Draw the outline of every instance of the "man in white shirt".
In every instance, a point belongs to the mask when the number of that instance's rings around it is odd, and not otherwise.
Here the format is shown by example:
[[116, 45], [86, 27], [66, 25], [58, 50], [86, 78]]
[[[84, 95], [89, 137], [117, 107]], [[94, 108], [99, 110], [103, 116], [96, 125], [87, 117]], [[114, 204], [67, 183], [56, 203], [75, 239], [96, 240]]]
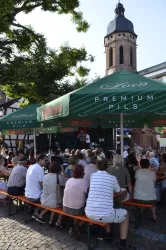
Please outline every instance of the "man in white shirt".
[[[40, 154], [37, 159], [37, 163], [29, 167], [27, 172], [26, 179], [25, 196], [29, 201], [38, 203], [40, 202], [40, 198], [42, 193], [43, 183], [44, 174], [44, 170], [43, 166], [45, 166], [46, 160], [46, 159], [45, 155], [41, 154]], [[35, 219], [38, 215], [39, 209], [38, 207], [35, 211], [35, 214], [31, 217]]]
[[[120, 223], [120, 241], [119, 250], [128, 250], [127, 243], [127, 237], [129, 222], [127, 211], [124, 209], [114, 209], [113, 204], [114, 206], [113, 196], [114, 198], [114, 193], [121, 194], [121, 189], [117, 181], [116, 177], [109, 175], [106, 171], [108, 167], [107, 161], [104, 159], [98, 159], [97, 164], [98, 172], [91, 174], [90, 185], [90, 189], [86, 205], [85, 212], [88, 218], [95, 221], [100, 222], [107, 224], [105, 228], [107, 234], [106, 238], [111, 238], [110, 227], [109, 223]], [[128, 248], [131, 249], [136, 249], [134, 248]]]
[[89, 134], [86, 133], [86, 149], [89, 149], [90, 147], [90, 138]]

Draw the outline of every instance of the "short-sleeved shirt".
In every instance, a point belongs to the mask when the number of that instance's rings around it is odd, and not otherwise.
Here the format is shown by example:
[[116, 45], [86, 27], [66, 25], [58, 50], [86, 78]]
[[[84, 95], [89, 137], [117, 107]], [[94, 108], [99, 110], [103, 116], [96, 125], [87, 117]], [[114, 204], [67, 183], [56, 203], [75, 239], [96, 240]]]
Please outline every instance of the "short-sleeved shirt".
[[121, 167], [117, 167], [113, 166], [114, 167], [109, 167], [107, 171], [109, 174], [113, 175], [117, 178], [118, 184], [119, 182], [120, 187], [126, 189], [126, 185], [130, 184], [131, 182], [130, 174], [129, 173], [128, 169], [122, 166]]
[[121, 190], [116, 178], [105, 171], [100, 171], [98, 170], [97, 172], [92, 174], [91, 176], [90, 183], [90, 188], [88, 197], [86, 205], [85, 212], [87, 216], [104, 216], [112, 214], [114, 210], [113, 206], [114, 204], [113, 200], [114, 192], [119, 193]]
[[8, 181], [8, 187], [20, 187], [25, 186], [26, 179], [27, 169], [27, 168], [21, 165], [18, 165], [13, 168]]
[[66, 183], [65, 189], [64, 192], [63, 205], [66, 207], [74, 209], [79, 209], [85, 206], [86, 202], [87, 191], [88, 191], [89, 186], [88, 181], [82, 178], [77, 179], [75, 178], [70, 178]]
[[142, 200], [146, 201], [151, 200], [155, 200], [157, 199], [156, 194], [155, 186], [156, 176], [155, 172], [147, 169], [138, 169], [136, 172], [135, 176], [136, 180], [134, 188], [134, 199], [138, 200]]
[[29, 167], [27, 172], [26, 181], [25, 195], [27, 198], [31, 198], [36, 199], [40, 198], [42, 193], [42, 188], [39, 182], [43, 182], [44, 175], [44, 171], [43, 167], [42, 167], [37, 163], [35, 163], [35, 164]]
[[56, 173], [49, 173], [45, 175], [43, 179], [43, 189], [41, 199], [41, 204], [46, 206], [49, 207], [54, 208], [58, 206], [60, 204], [57, 204], [57, 175], [58, 177], [60, 186], [65, 186], [67, 179], [66, 180], [63, 176], [55, 174]]

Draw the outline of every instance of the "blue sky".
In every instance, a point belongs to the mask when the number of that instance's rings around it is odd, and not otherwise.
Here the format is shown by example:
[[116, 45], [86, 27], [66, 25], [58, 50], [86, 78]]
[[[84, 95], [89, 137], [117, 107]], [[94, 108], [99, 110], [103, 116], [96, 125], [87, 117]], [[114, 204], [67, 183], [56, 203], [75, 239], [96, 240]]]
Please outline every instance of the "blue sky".
[[[105, 64], [104, 41], [104, 37], [106, 34], [108, 23], [115, 17], [114, 10], [118, 0], [80, 0], [81, 4], [81, 10], [83, 11], [85, 19], [91, 24], [90, 28], [87, 33], [77, 33], [74, 25], [70, 20], [70, 16], [60, 16], [50, 13], [45, 13], [39, 10], [37, 10], [28, 15], [20, 14], [18, 20], [24, 24], [31, 24], [35, 30], [44, 34], [47, 39], [48, 45], [53, 48], [57, 48], [67, 40], [71, 46], [76, 46], [77, 48], [84, 46], [91, 55], [95, 56], [95, 62], [90, 65], [92, 78], [96, 73], [102, 77], [105, 73]], [[121, 0], [121, 3], [124, 4], [126, 17], [133, 22], [135, 31], [138, 36], [137, 44], [138, 44], [137, 54], [138, 70], [166, 61], [166, 34], [165, 30], [166, 22], [166, 0]]]

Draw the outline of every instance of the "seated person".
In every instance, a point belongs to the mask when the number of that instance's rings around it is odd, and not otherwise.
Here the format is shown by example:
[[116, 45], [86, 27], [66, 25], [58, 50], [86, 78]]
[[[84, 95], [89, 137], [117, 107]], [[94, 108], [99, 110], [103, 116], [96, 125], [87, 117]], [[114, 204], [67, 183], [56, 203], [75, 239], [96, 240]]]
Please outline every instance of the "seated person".
[[[50, 165], [50, 172], [44, 176], [43, 181], [43, 189], [41, 197], [41, 204], [47, 207], [52, 208], [62, 207], [62, 205], [63, 193], [61, 189], [59, 192], [61, 193], [58, 193], [58, 184], [60, 187], [64, 187], [66, 183], [67, 179], [66, 179], [61, 175], [60, 174], [62, 169], [59, 163], [57, 162], [52, 162]], [[36, 220], [41, 223], [45, 223], [44, 219], [43, 221], [43, 216], [48, 210], [47, 211], [46, 209], [41, 212]], [[63, 228], [61, 224], [62, 216], [63, 215], [59, 215], [58, 220], [55, 225], [58, 227], [62, 229]], [[51, 212], [51, 215], [49, 223], [51, 226], [54, 216], [55, 212]], [[60, 198], [60, 200], [57, 199]], [[58, 196], [60, 195], [61, 197]]]
[[107, 233], [107, 238], [111, 237], [110, 228], [110, 223], [120, 223], [120, 241], [119, 250], [135, 249], [134, 247], [128, 248], [127, 245], [127, 238], [129, 222], [129, 218], [126, 209], [114, 209], [113, 205], [114, 205], [113, 199], [114, 193], [121, 194], [121, 189], [117, 181], [116, 177], [113, 176], [107, 173], [108, 165], [106, 159], [98, 159], [97, 164], [98, 171], [92, 174], [90, 182], [90, 189], [86, 205], [85, 212], [88, 218], [98, 222], [102, 222], [107, 224], [105, 228]]
[[155, 153], [154, 152], [150, 152], [149, 155], [150, 169], [156, 172], [158, 171], [159, 167], [159, 163], [157, 159], [155, 157]]
[[18, 162], [18, 165], [13, 168], [8, 181], [8, 188], [7, 192], [11, 195], [20, 195], [24, 194], [25, 190], [25, 185], [27, 170], [27, 158], [24, 156], [20, 158]]
[[14, 155], [15, 154], [11, 151], [10, 150], [8, 156], [9, 154], [9, 156], [7, 160], [8, 165], [9, 164], [13, 164], [12, 163], [11, 161]]
[[[29, 167], [27, 172], [26, 179], [25, 196], [29, 201], [39, 203], [40, 201], [41, 196], [43, 187], [44, 169], [46, 158], [44, 154], [40, 154], [37, 158], [37, 162], [33, 165]], [[35, 212], [32, 217], [32, 218], [37, 219], [39, 214], [39, 209], [38, 207], [35, 211]]]
[[156, 173], [153, 171], [149, 170], [150, 163], [148, 159], [141, 159], [140, 164], [142, 169], [138, 169], [136, 172], [135, 177], [136, 180], [134, 188], [134, 199], [139, 202], [146, 203], [154, 204], [153, 208], [151, 209], [154, 222], [155, 220], [156, 222], [156, 207], [155, 205], [157, 201], [155, 186], [156, 178]]
[[115, 199], [116, 202], [127, 200], [132, 199], [132, 188], [130, 175], [128, 170], [125, 166], [124, 168], [124, 160], [122, 156], [117, 154], [113, 156], [113, 166], [110, 166], [107, 171], [110, 174], [116, 177], [117, 180], [120, 187], [121, 188], [126, 189], [127, 186], [129, 193], [126, 192], [125, 194], [118, 196]]
[[87, 164], [84, 168], [84, 172], [85, 176], [84, 174], [84, 179], [86, 179], [90, 185], [90, 180], [91, 174], [97, 172], [97, 165], [96, 167], [97, 160], [97, 156], [91, 156], [90, 160], [90, 164]]
[[[9, 176], [10, 174], [10, 173], [6, 168], [5, 166], [4, 168], [5, 160], [4, 158], [1, 154], [0, 157], [0, 176], [4, 177], [4, 178]], [[0, 181], [0, 190], [7, 191], [7, 182], [3, 181]], [[6, 201], [6, 195], [2, 194], [0, 194], [0, 202], [4, 203], [5, 205]]]
[[69, 166], [66, 167], [65, 171], [65, 175], [67, 178], [71, 178], [73, 175], [73, 170], [78, 163], [78, 161], [79, 161], [77, 156], [75, 155], [71, 155], [69, 159]]
[[[87, 194], [89, 186], [89, 184], [87, 180], [83, 178], [84, 176], [84, 170], [83, 166], [77, 164], [73, 170], [73, 177], [69, 179], [68, 180], [65, 187], [63, 201], [63, 210], [67, 213], [73, 215], [82, 215], [86, 212], [84, 212], [86, 201]], [[75, 220], [75, 227], [70, 229], [70, 234], [71, 233], [73, 233], [71, 231], [76, 231], [79, 235], [79, 227], [83, 225], [82, 221], [78, 222], [78, 220]]]
[[10, 172], [6, 169], [8, 168], [4, 167], [5, 163], [5, 159], [1, 154], [0, 156], [0, 171], [1, 175], [9, 176], [10, 174]]
[[63, 165], [63, 159], [60, 154], [61, 152], [61, 150], [59, 149], [55, 150], [53, 151], [55, 151], [55, 155], [51, 156], [51, 162], [53, 162], [53, 161], [57, 162], [61, 165]]

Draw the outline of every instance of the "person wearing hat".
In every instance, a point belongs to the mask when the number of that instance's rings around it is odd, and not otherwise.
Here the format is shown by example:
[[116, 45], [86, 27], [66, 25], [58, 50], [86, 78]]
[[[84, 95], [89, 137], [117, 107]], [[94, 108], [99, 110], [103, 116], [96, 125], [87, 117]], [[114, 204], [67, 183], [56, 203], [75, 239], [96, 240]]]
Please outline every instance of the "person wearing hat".
[[8, 194], [13, 195], [20, 195], [24, 194], [25, 190], [25, 186], [27, 170], [27, 158], [26, 156], [22, 156], [18, 161], [18, 165], [14, 167], [10, 175], [8, 182], [8, 188], [7, 190]]

